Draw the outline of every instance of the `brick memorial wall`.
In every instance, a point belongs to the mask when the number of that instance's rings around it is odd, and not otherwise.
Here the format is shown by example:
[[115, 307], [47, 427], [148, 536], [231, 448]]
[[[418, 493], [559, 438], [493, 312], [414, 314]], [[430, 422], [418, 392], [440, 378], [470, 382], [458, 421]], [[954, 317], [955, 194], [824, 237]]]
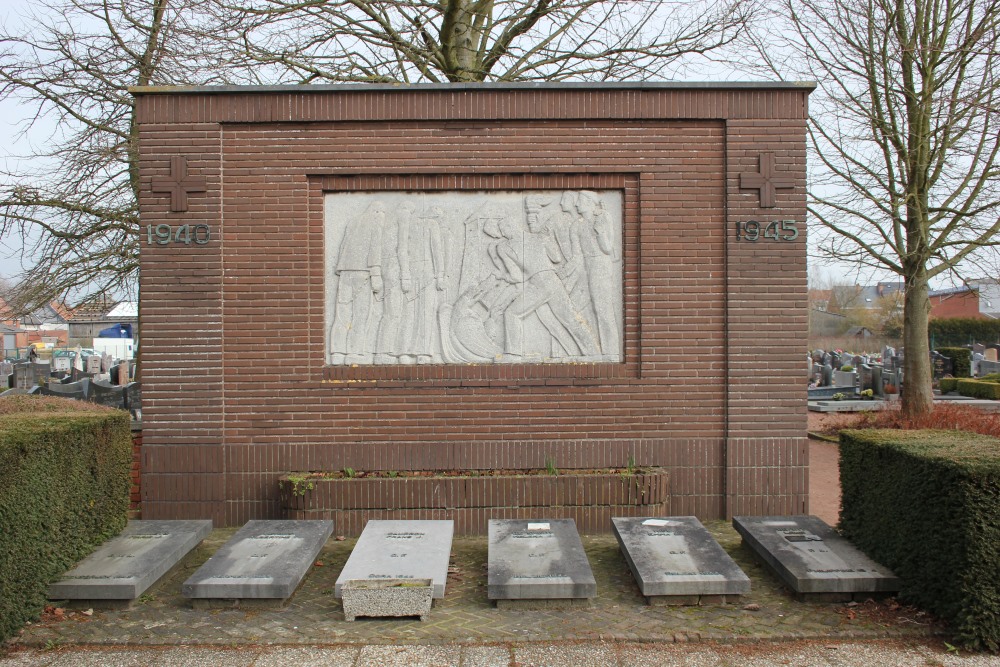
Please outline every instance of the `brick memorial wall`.
[[140, 139], [143, 365], [142, 518], [208, 518], [225, 525], [281, 516], [276, 478], [286, 471], [541, 468], [549, 461], [562, 470], [641, 464], [663, 466], [670, 474], [669, 513], [712, 518], [743, 514], [801, 513], [807, 510], [806, 390], [802, 379], [806, 353], [805, 134], [809, 85], [783, 84], [462, 85], [135, 89]]

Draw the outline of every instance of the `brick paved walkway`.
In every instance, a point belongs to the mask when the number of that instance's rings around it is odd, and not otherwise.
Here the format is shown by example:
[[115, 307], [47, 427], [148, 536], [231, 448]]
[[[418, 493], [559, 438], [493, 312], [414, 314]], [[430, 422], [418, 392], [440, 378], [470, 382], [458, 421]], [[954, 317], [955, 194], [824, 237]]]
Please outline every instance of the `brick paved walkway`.
[[17, 643], [38, 647], [68, 645], [192, 645], [215, 646], [283, 644], [469, 644], [580, 640], [656, 641], [661, 642], [816, 639], [839, 640], [862, 638], [926, 638], [936, 631], [923, 614], [886, 602], [854, 605], [798, 603], [758, 564], [726, 522], [708, 522], [707, 527], [751, 578], [753, 590], [740, 604], [697, 607], [647, 607], [612, 536], [584, 536], [583, 540], [598, 584], [598, 595], [590, 607], [567, 610], [497, 610], [486, 598], [486, 538], [457, 538], [454, 543], [446, 597], [436, 602], [428, 620], [361, 619], [355, 622], [344, 622], [340, 603], [333, 595], [335, 581], [355, 541], [330, 539], [310, 574], [286, 608], [263, 610], [195, 610], [180, 594], [180, 584], [236, 530], [217, 530], [164, 581], [155, 587], [130, 609], [121, 611], [67, 612], [63, 618], [48, 617], [27, 627]]

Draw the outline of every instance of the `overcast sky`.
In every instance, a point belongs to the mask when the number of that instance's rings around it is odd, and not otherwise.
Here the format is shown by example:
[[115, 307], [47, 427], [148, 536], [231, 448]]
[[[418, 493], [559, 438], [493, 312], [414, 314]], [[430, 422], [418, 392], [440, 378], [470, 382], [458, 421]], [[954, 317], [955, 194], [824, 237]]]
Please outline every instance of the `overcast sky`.
[[[0, 161], [8, 171], [16, 167], [16, 155], [29, 153], [29, 143], [16, 137], [18, 127], [26, 118], [30, 117], [31, 109], [10, 101], [0, 102]], [[24, 240], [17, 234], [0, 239], [0, 277], [8, 278], [20, 271], [20, 252]], [[859, 281], [863, 283], [877, 281], [879, 278], [864, 274], [859, 277], [844, 268], [818, 267], [811, 262], [810, 269], [811, 282], [828, 282], [832, 279], [839, 283]], [[18, 15], [28, 12], [34, 4], [31, 0], [0, 0], [0, 21], [10, 29], [19, 24]], [[43, 126], [34, 129], [31, 135], [35, 141], [43, 141], [50, 129]]]

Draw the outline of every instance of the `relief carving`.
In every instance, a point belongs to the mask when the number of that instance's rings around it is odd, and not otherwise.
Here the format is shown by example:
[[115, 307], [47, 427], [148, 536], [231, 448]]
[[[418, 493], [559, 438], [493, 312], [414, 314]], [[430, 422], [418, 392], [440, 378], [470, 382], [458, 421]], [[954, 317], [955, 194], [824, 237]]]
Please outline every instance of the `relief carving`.
[[334, 365], [391, 364], [617, 362], [622, 360], [622, 197], [618, 191], [373, 193], [340, 193], [326, 195], [327, 362]]

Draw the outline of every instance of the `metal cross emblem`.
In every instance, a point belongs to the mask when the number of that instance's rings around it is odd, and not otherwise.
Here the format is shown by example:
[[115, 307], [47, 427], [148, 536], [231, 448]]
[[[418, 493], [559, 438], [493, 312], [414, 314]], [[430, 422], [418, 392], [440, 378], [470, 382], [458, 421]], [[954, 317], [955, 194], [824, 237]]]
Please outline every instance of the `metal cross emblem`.
[[172, 156], [170, 162], [170, 177], [156, 177], [152, 178], [151, 192], [156, 193], [170, 193], [170, 210], [174, 212], [183, 212], [188, 210], [188, 194], [194, 192], [207, 192], [206, 179], [189, 176], [187, 165], [187, 158], [182, 156]]
[[760, 153], [759, 158], [759, 173], [741, 173], [740, 189], [757, 189], [759, 193], [760, 208], [775, 208], [775, 197], [777, 189], [794, 189], [794, 181], [788, 177], [780, 177], [775, 174], [775, 158], [774, 153]]

